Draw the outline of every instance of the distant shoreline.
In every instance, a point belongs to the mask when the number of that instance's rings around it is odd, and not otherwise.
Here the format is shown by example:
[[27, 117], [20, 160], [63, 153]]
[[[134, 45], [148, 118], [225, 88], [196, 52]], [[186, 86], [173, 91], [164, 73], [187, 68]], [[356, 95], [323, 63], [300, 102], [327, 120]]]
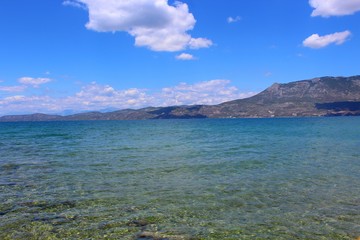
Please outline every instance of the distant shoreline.
[[104, 120], [136, 120], [159, 119], [193, 119], [214, 118], [218, 119], [235, 118], [268, 118], [291, 117], [310, 117], [333, 116], [360, 116], [360, 76], [354, 76], [352, 77], [325, 77], [298, 81], [285, 84], [274, 84], [268, 88], [256, 95], [248, 98], [235, 100], [215, 105], [199, 105], [179, 106], [157, 107], [149, 107], [135, 110], [133, 109], [128, 109], [109, 112], [99, 112], [95, 111], [64, 116], [38, 113], [23, 115], [8, 115], [0, 117], [0, 122], [39, 121], [63, 121]]

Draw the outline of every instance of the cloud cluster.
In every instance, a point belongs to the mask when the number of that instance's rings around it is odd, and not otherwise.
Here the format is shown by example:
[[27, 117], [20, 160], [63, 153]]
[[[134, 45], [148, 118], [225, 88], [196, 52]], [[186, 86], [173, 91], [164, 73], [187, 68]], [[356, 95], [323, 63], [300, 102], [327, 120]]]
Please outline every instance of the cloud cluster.
[[23, 77], [19, 79], [18, 78], [18, 82], [22, 84], [29, 85], [30, 85], [36, 88], [43, 84], [47, 83], [51, 81], [51, 79], [47, 78], [37, 78], [27, 77]]
[[187, 32], [194, 28], [196, 21], [194, 17], [190, 12], [187, 4], [176, 1], [174, 5], [169, 5], [167, 0], [128, 0], [124, 1], [114, 0], [67, 0], [62, 4], [80, 6], [86, 6], [89, 12], [89, 22], [85, 25], [88, 29], [100, 32], [108, 32], [125, 31], [135, 38], [135, 45], [149, 48], [155, 51], [180, 51], [189, 48], [195, 49], [200, 48], [206, 48], [212, 46], [212, 41], [205, 38], [193, 38]]
[[256, 94], [252, 92], [246, 93], [241, 93], [237, 88], [233, 86], [229, 86], [230, 82], [229, 80], [221, 80], [214, 80], [206, 81], [194, 84], [182, 83], [174, 87], [163, 88], [160, 94], [158, 99], [161, 99], [162, 103], [158, 101], [158, 105], [162, 106], [177, 105], [181, 105], [204, 104], [209, 105], [216, 104], [236, 99], [239, 99], [249, 97]]
[[80, 91], [73, 96], [66, 98], [63, 102], [68, 106], [67, 108], [87, 110], [96, 110], [109, 107], [116, 108], [138, 108], [151, 103], [152, 97], [147, 95], [145, 90], [141, 89], [134, 88], [125, 90], [116, 90], [109, 85], [101, 85], [95, 82], [82, 87], [81, 91]]
[[13, 93], [14, 92], [22, 92], [28, 87], [24, 85], [19, 85], [17, 86], [0, 86], [0, 91]]
[[49, 96], [27, 96], [24, 94], [11, 96], [0, 99], [0, 115], [41, 112], [48, 113], [59, 113], [71, 109], [79, 112], [84, 111], [93, 111], [110, 108], [122, 109], [131, 108], [139, 108], [151, 106], [189, 105], [198, 104], [215, 104], [236, 99], [248, 97], [256, 94], [251, 92], [247, 93], [242, 93], [235, 87], [230, 85], [230, 80], [211, 80], [193, 84], [182, 83], [176, 86], [164, 88], [158, 91], [153, 92], [149, 90], [134, 88], [122, 90], [115, 89], [109, 85], [102, 85], [94, 82], [84, 86], [75, 95], [61, 98], [56, 98]]
[[356, 13], [354, 12], [360, 11], [360, 0], [309, 0], [309, 3], [314, 9], [311, 15], [312, 16], [314, 17], [319, 16], [323, 17], [338, 16], [350, 15]]
[[56, 100], [48, 96], [30, 96], [18, 95], [14, 95], [0, 99], [0, 115], [11, 114], [37, 113], [45, 110], [50, 113], [52, 112], [56, 112], [59, 108], [56, 103]]
[[331, 34], [320, 36], [317, 34], [313, 34], [303, 41], [303, 44], [305, 47], [314, 48], [316, 49], [325, 47], [331, 44], [341, 45], [342, 44], [347, 40], [348, 40], [351, 35], [351, 31], [344, 31], [342, 32], [338, 32]]
[[[10, 92], [8, 93], [22, 92], [26, 90], [29, 86], [35, 88], [39, 88], [40, 86], [41, 85], [52, 81], [51, 79], [47, 78], [39, 78], [25, 77], [21, 77], [23, 78], [19, 78], [18, 81], [21, 85], [9, 86], [0, 86], [0, 92]], [[0, 83], [2, 82], [1, 80]]]

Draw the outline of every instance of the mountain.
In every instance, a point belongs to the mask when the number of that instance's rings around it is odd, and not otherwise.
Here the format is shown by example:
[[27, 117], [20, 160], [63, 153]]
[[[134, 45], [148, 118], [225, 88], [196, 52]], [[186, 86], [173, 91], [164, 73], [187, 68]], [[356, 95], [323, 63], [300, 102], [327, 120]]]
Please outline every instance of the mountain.
[[211, 117], [275, 117], [298, 116], [321, 116], [344, 115], [360, 115], [360, 109], [359, 105], [360, 97], [360, 76], [352, 77], [325, 77], [282, 84], [276, 83], [262, 92], [250, 98], [228, 102], [215, 106], [209, 106], [204, 108], [203, 112], [206, 116]]
[[245, 99], [241, 99], [210, 106], [206, 105], [184, 106], [156, 107], [150, 107], [137, 110], [129, 109], [103, 113], [104, 112], [91, 112], [76, 114], [65, 116], [40, 114], [4, 116], [0, 118], [1, 122], [24, 121], [69, 121], [92, 120], [134, 120], [157, 119], [210, 118], [257, 118], [264, 117], [331, 116], [360, 115], [360, 76], [355, 76], [351, 77], [325, 77], [280, 84], [276, 83], [255, 96]]

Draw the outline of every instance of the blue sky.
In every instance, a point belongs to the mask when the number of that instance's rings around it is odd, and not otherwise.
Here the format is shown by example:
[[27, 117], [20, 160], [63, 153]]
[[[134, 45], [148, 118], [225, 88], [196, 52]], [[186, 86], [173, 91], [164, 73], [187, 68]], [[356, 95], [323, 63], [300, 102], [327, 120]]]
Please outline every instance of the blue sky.
[[255, 0], [251, 1], [239, 0], [206, 1], [194, 0], [185, 0], [181, 2], [161, 0], [50, 0], [1, 0], [0, 8], [0, 115], [41, 112], [46, 113], [62, 113], [189, 104], [215, 104], [226, 101], [250, 96], [263, 90], [275, 82], [281, 83], [323, 76], [348, 76], [360, 74], [360, 26], [360, 0]]

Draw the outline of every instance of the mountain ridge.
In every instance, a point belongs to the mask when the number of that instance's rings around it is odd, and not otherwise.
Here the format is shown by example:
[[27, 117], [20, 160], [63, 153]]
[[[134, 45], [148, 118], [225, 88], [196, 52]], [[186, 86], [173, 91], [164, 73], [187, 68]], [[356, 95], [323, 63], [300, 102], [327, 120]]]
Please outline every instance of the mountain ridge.
[[360, 75], [348, 77], [331, 77], [329, 76], [285, 83], [275, 83], [258, 94], [249, 98], [230, 101], [215, 105], [167, 106], [169, 107], [149, 107], [137, 110], [131, 109], [127, 109], [103, 113], [98, 111], [74, 114], [65, 116], [57, 115], [51, 115], [39, 113], [24, 115], [9, 115], [0, 117], [0, 122], [37, 121], [71, 121], [94, 120], [134, 120], [157, 119], [178, 119], [201, 118], [252, 118], [285, 117], [342, 116], [354, 116], [360, 115]]

